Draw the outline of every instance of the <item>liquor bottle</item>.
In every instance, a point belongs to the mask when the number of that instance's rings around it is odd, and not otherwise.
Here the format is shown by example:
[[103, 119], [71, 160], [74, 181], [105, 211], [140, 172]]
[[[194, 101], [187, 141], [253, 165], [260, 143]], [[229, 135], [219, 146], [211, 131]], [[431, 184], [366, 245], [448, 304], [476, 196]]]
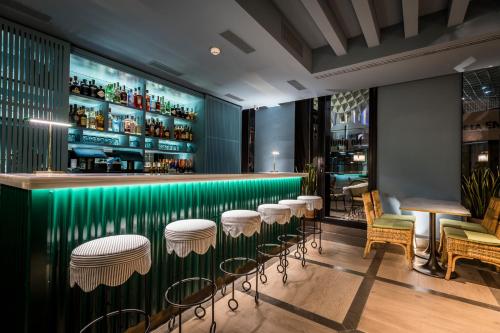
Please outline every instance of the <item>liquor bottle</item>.
[[170, 139], [170, 131], [168, 126], [167, 125], [164, 129], [164, 135], [165, 139]]
[[113, 102], [119, 104], [121, 100], [121, 91], [120, 87], [119, 82], [117, 82], [114, 87], [114, 93]]
[[112, 117], [111, 108], [108, 108], [108, 125], [107, 130], [109, 131], [113, 131], [113, 121]]
[[96, 121], [96, 129], [100, 131], [104, 131], [104, 123], [105, 121], [103, 113], [100, 111], [99, 111], [96, 116], [95, 123]]
[[137, 102], [137, 106], [135, 106], [139, 109], [142, 109], [143, 107], [143, 96], [142, 96], [140, 87], [138, 87], [137, 90], [137, 96], [136, 94]]
[[68, 121], [71, 125], [73, 122], [74, 116], [73, 105], [70, 104], [70, 107], [68, 115]]
[[115, 116], [113, 116], [112, 123], [112, 131], [115, 132], [121, 132], [122, 124], [122, 120]]
[[164, 101], [164, 97], [162, 96], [161, 95], [160, 102], [160, 113], [165, 114], [165, 106], [166, 106]]
[[193, 134], [191, 126], [189, 129], [189, 141], [191, 141], [192, 143], [193, 139]]
[[157, 112], [161, 112], [161, 101], [159, 95], [156, 100], [155, 106], [156, 106], [155, 108]]
[[155, 135], [154, 133], [155, 138], [160, 136], [160, 124], [158, 120], [158, 118], [155, 123], [154, 130]]
[[78, 109], [77, 104], [74, 104], [73, 107], [73, 118], [71, 122], [73, 124], [76, 126], [79, 126], [79, 120]]
[[150, 134], [151, 136], [155, 136], [155, 122], [153, 118], [150, 119], [150, 124], [149, 128]]
[[135, 116], [131, 116], [131, 118], [129, 122], [129, 132], [133, 134], [137, 133], [136, 132], [136, 126], [137, 128], [136, 123], [134, 117]]
[[74, 75], [72, 84], [70, 88], [70, 92], [74, 94], [81, 94], [80, 87], [77, 76], [75, 76]]
[[125, 105], [129, 104], [128, 103], [128, 97], [125, 86], [123, 86], [121, 91], [120, 94], [120, 104]]
[[73, 77], [70, 76], [69, 79], [69, 90], [70, 94], [72, 92], [73, 82]]
[[88, 96], [90, 93], [89, 86], [86, 79], [83, 79], [81, 84], [80, 87], [80, 94]]
[[107, 84], [105, 88], [105, 100], [108, 101], [112, 101], [114, 93], [113, 84]]
[[100, 87], [98, 88], [96, 93], [97, 97], [98, 98], [104, 100], [105, 98], [105, 92], [102, 86], [98, 86]]
[[150, 91], [146, 90], [146, 110], [147, 112], [151, 111], [151, 95], [150, 97], [149, 92]]
[[96, 121], [95, 114], [93, 108], [91, 108], [88, 110], [87, 123], [87, 127], [91, 129], [96, 129]]
[[85, 128], [87, 128], [87, 116], [85, 112], [85, 108], [83, 107], [81, 107], [79, 111], [79, 126]]
[[97, 96], [97, 86], [95, 84], [95, 80], [91, 80], [89, 83], [89, 96], [92, 97], [96, 98]]
[[129, 107], [133, 107], [135, 106], [134, 103], [134, 95], [132, 89], [129, 89], [127, 96], [128, 103], [127, 103]]
[[170, 101], [167, 101], [166, 104], [166, 114], [168, 115], [172, 115], [171, 110], [171, 106]]
[[126, 133], [130, 133], [130, 130], [131, 126], [129, 116], [126, 116], [126, 117], [123, 123], [124, 125], [124, 132]]

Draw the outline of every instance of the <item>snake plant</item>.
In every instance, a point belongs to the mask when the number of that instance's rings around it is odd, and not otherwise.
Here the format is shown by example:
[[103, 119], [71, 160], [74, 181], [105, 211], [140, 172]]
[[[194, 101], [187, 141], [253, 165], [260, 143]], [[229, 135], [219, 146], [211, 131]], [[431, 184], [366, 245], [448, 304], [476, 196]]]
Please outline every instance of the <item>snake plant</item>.
[[500, 170], [494, 171], [488, 168], [478, 168], [473, 171], [471, 175], [462, 177], [462, 192], [464, 196], [464, 205], [470, 210], [472, 217], [479, 218], [483, 218], [490, 200], [492, 196], [500, 196]]
[[305, 169], [305, 173], [307, 173], [307, 176], [303, 179], [302, 190], [303, 194], [306, 195], [315, 195], [317, 190], [317, 169], [315, 165], [313, 164], [306, 164]]

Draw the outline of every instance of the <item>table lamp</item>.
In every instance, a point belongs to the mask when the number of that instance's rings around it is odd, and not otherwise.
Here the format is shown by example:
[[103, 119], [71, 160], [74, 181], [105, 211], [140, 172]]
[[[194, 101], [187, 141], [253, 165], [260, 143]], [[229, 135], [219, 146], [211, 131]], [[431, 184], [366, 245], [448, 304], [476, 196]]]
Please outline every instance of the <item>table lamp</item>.
[[279, 151], [272, 151], [273, 159], [273, 172], [277, 172], [276, 167], [275, 169], [276, 160], [276, 156], [278, 156], [280, 154]]
[[68, 123], [59, 122], [48, 120], [30, 118], [28, 122], [35, 124], [48, 125], [49, 132], [48, 135], [49, 138], [48, 143], [48, 152], [47, 171], [45, 172], [52, 173], [53, 173], [52, 166], [52, 128], [53, 126], [64, 127], [71, 127], [72, 125]]

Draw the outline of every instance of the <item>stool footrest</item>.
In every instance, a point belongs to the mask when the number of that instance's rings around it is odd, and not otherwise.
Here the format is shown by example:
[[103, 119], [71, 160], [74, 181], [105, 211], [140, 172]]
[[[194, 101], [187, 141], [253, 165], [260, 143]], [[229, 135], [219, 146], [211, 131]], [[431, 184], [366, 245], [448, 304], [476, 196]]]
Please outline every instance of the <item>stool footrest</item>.
[[321, 234], [322, 232], [322, 230], [318, 228], [314, 228], [312, 227], [306, 226], [304, 230], [304, 232], [302, 227], [297, 228], [297, 231], [301, 234]]
[[[184, 309], [203, 304], [212, 298], [217, 293], [217, 287], [213, 280], [200, 277], [192, 277], [177, 281], [169, 287], [165, 293], [165, 299], [167, 303], [176, 307]], [[192, 286], [197, 284], [199, 285], [197, 292], [190, 295], [184, 296], [184, 289], [190, 285]], [[180, 299], [178, 299], [178, 294], [180, 295]], [[203, 291], [208, 288], [207, 292]]]
[[144, 316], [146, 320], [146, 328], [144, 332], [149, 332], [151, 328], [151, 323], [149, 315], [144, 311], [139, 309], [119, 309], [121, 310], [116, 310], [105, 314], [95, 319], [80, 330], [80, 333], [82, 333], [93, 326], [99, 322], [108, 318], [116, 316], [130, 313], [134, 313], [139, 314]]
[[284, 249], [282, 245], [278, 244], [270, 243], [266, 243], [268, 244], [261, 244], [257, 246], [257, 250], [258, 254], [268, 257], [280, 257], [281, 253]]
[[[256, 273], [258, 264], [256, 260], [251, 258], [243, 257], [238, 257], [234, 258], [230, 258], [225, 260], [220, 263], [219, 267], [222, 272], [229, 275], [234, 276], [244, 276]], [[252, 267], [248, 271], [248, 266]], [[244, 269], [247, 268], [247, 270]]]

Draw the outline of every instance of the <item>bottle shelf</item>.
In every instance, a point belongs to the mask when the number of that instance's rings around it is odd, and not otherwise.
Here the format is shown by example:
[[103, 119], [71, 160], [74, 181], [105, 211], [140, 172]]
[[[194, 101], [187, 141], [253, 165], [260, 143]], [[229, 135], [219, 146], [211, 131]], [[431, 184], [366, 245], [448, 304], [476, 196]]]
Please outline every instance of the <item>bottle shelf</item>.
[[132, 147], [124, 145], [104, 144], [85, 143], [79, 142], [74, 142], [68, 141], [68, 146], [70, 149], [75, 147], [84, 148], [92, 148], [99, 149], [106, 148], [124, 150], [128, 150], [140, 151], [144, 150], [140, 147]]
[[196, 122], [196, 119], [189, 119], [181, 117], [164, 114], [160, 112], [156, 111], [146, 111], [146, 117], [150, 118], [153, 117], [158, 117], [169, 118], [174, 119], [174, 122], [177, 121], [189, 123], [193, 123]]
[[122, 104], [109, 101], [102, 99], [97, 98], [79, 94], [70, 93], [70, 104], [96, 105], [108, 105], [112, 108], [118, 108], [125, 112], [134, 113], [143, 112], [143, 110], [137, 108]]
[[90, 133], [99, 136], [99, 135], [104, 136], [122, 135], [126, 136], [141, 137], [142, 135], [143, 134], [136, 133], [118, 132], [102, 130], [93, 129], [89, 128], [78, 127], [74, 126], [76, 127], [70, 127], [70, 132], [73, 132], [78, 131]]

